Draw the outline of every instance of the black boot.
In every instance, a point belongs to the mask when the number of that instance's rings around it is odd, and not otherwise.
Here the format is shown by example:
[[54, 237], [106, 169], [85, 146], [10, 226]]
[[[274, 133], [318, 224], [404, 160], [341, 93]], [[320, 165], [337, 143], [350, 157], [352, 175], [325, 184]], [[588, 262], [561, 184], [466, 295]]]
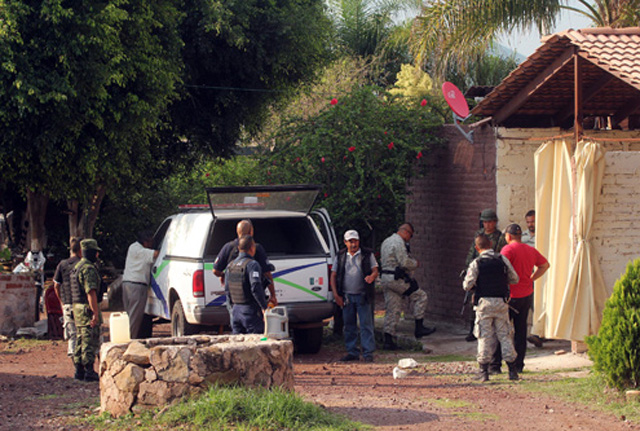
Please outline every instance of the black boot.
[[84, 380], [88, 382], [100, 381], [99, 380], [99, 375], [94, 371], [93, 367], [93, 363], [89, 364], [87, 364], [84, 369]]
[[480, 372], [477, 379], [484, 383], [485, 382], [489, 381], [489, 364], [479, 364], [480, 370]]
[[475, 319], [473, 319], [470, 324], [470, 327], [469, 332], [465, 338], [466, 341], [468, 342], [472, 342], [477, 340], [477, 339], [473, 333], [475, 324]]
[[436, 331], [436, 327], [424, 327], [423, 324], [423, 319], [416, 319], [415, 322], [415, 328], [414, 332], [415, 338], [420, 338], [424, 336], [427, 336], [431, 334]]
[[392, 335], [387, 333], [384, 333], [384, 339], [383, 350], [397, 350], [399, 349], [397, 345], [394, 340]]
[[509, 374], [509, 380], [518, 380], [519, 378], [517, 368], [515, 362], [516, 361], [508, 363], [507, 363]]
[[83, 381], [85, 377], [85, 370], [83, 365], [79, 363], [76, 363], [75, 365], [74, 363], [75, 369], [74, 379]]

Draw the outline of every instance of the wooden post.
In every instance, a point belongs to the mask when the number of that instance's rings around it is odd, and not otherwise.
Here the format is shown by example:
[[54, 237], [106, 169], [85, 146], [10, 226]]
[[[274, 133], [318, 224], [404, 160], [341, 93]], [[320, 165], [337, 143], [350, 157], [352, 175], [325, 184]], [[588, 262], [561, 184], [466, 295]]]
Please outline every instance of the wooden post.
[[575, 138], [574, 147], [574, 152], [577, 144], [583, 135], [583, 99], [580, 57], [577, 53], [577, 46], [574, 55], [574, 140]]

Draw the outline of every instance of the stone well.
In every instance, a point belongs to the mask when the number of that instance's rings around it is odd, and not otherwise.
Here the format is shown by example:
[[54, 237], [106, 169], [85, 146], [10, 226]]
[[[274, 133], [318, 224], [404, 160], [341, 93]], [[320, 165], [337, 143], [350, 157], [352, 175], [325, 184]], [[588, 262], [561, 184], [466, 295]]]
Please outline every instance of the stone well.
[[199, 335], [187, 337], [135, 340], [124, 344], [103, 343], [100, 354], [100, 386], [102, 410], [118, 417], [135, 410], [166, 405], [184, 396], [196, 394], [214, 384], [240, 384], [253, 387], [258, 386], [269, 388], [275, 386], [292, 391], [294, 386], [293, 365], [293, 345], [291, 341], [261, 340], [262, 335], [242, 335], [214, 336]]
[[35, 322], [36, 298], [36, 290], [33, 276], [26, 274], [12, 274], [0, 274], [0, 334], [10, 336], [14, 336], [19, 328], [33, 326]]

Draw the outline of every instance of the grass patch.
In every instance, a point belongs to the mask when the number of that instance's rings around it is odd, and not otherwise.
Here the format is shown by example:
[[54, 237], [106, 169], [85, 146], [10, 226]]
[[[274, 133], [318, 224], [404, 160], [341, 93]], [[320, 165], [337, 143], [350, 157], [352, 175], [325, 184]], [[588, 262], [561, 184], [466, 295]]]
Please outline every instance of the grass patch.
[[426, 401], [430, 404], [441, 408], [452, 409], [464, 408], [473, 406], [473, 404], [467, 401], [459, 399], [455, 400], [446, 398], [438, 398], [436, 399], [429, 399]]
[[342, 416], [330, 413], [322, 408], [306, 401], [295, 394], [279, 390], [253, 389], [241, 387], [212, 387], [200, 397], [184, 400], [157, 413], [145, 412], [136, 417], [130, 416], [112, 420], [108, 415], [88, 418], [86, 423], [100, 430], [215, 430], [252, 431], [256, 430], [267, 431], [285, 430], [308, 431], [346, 431], [371, 430], [369, 426], [351, 421]]
[[473, 355], [468, 355], [446, 354], [448, 355], [430, 356], [425, 357], [425, 362], [475, 362], [477, 358]]
[[38, 400], [48, 400], [60, 398], [64, 395], [58, 394], [44, 394], [46, 395], [42, 395], [35, 398]]
[[52, 342], [51, 340], [37, 339], [22, 338], [18, 338], [9, 341], [0, 345], [4, 344], [4, 348], [0, 352], [1, 353], [14, 354], [22, 352], [27, 352], [36, 348], [50, 345]]
[[[609, 388], [602, 377], [593, 373], [584, 378], [568, 377], [558, 377], [556, 373], [552, 373], [553, 379], [532, 380], [527, 379], [514, 386], [523, 390], [541, 393], [570, 402], [581, 404], [596, 410], [613, 414], [618, 417], [623, 417], [636, 423], [640, 422], [640, 403], [634, 402], [627, 402], [624, 393], [619, 392], [615, 389]], [[563, 369], [562, 373], [567, 372]]]

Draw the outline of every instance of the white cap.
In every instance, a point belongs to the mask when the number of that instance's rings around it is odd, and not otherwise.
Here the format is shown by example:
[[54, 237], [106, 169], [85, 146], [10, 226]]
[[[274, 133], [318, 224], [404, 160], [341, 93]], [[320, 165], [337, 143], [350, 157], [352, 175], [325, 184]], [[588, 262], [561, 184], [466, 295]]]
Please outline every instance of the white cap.
[[351, 240], [352, 239], [359, 240], [359, 235], [357, 231], [355, 230], [349, 230], [345, 232], [344, 236], [344, 240], [347, 241]]

